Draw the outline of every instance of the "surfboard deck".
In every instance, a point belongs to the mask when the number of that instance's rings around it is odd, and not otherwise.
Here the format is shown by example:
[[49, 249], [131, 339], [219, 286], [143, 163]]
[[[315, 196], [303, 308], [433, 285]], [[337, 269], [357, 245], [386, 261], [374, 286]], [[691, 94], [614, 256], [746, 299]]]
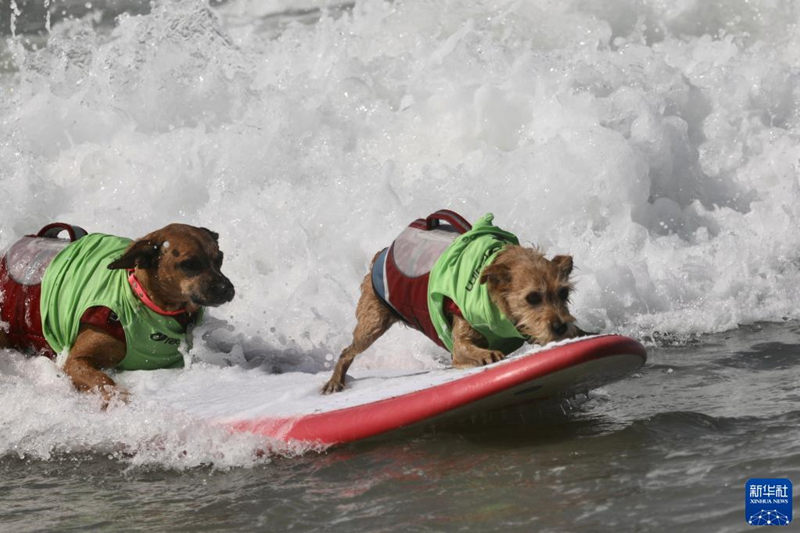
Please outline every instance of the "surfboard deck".
[[614, 334], [576, 339], [520, 351], [490, 365], [469, 369], [393, 370], [360, 370], [351, 368], [344, 391], [323, 396], [320, 389], [330, 376], [330, 369], [320, 373], [291, 372], [276, 374], [257, 368], [196, 363], [181, 370], [128, 371], [115, 374], [115, 380], [131, 392], [129, 407], [146, 414], [167, 409], [187, 423], [199, 423], [262, 436], [268, 446], [281, 442], [315, 446], [347, 443], [446, 418], [470, 417], [513, 409], [536, 412], [545, 404], [571, 398], [629, 375], [645, 363], [646, 353], [643, 345], [630, 338]]
[[[515, 406], [519, 407], [574, 396], [625, 377], [641, 367], [647, 361], [644, 346], [631, 338], [614, 335], [606, 335], [570, 341], [507, 359], [487, 366], [466, 370], [451, 369], [402, 375], [374, 376], [351, 380], [344, 391], [328, 396], [319, 396], [318, 407], [312, 411], [282, 415], [231, 417], [218, 417], [215, 422], [227, 425], [231, 430], [255, 433], [274, 439], [328, 445], [352, 442], [446, 416], [467, 415]], [[383, 392], [379, 399], [370, 399], [364, 392], [370, 389]], [[416, 381], [421, 384], [421, 388], [407, 388]], [[328, 378], [326, 373], [319, 386]]]

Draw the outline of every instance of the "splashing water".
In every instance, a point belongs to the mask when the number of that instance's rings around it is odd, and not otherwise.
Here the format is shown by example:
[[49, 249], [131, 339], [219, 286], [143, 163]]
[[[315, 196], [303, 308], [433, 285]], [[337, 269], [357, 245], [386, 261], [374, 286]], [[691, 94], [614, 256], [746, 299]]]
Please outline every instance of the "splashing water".
[[[498, 224], [552, 254], [571, 253], [577, 266], [573, 311], [584, 329], [628, 334], [647, 339], [665, 334], [679, 337], [734, 328], [743, 323], [800, 318], [800, 233], [796, 229], [800, 199], [800, 8], [792, 1], [610, 1], [383, 2], [371, 0], [325, 9], [327, 2], [294, 3], [239, 1], [212, 8], [200, 1], [157, 2], [147, 15], [120, 17], [112, 27], [94, 25], [94, 17], [54, 22], [42, 48], [22, 46], [23, 37], [8, 38], [0, 51], [0, 114], [1, 246], [53, 220], [70, 221], [87, 229], [135, 237], [174, 220], [210, 227], [220, 233], [226, 272], [237, 287], [236, 301], [212, 312], [201, 351], [211, 364], [258, 364], [275, 371], [321, 371], [349, 340], [359, 284], [375, 251], [388, 244], [405, 224], [444, 206], [473, 219], [492, 211]], [[444, 355], [415, 332], [396, 328], [354, 364], [364, 367], [434, 368], [443, 365]], [[0, 453], [18, 449], [45, 458], [59, 443], [31, 424], [18, 439], [4, 440]], [[27, 390], [7, 400], [35, 406], [35, 371], [2, 373], [3, 379]], [[163, 419], [151, 433], [119, 436], [133, 448], [171, 424]], [[78, 409], [83, 403], [60, 385], [54, 401]], [[132, 413], [108, 416], [117, 430]], [[81, 429], [63, 425], [59, 431], [76, 439]], [[296, 17], [279, 14], [288, 8], [299, 9]]]

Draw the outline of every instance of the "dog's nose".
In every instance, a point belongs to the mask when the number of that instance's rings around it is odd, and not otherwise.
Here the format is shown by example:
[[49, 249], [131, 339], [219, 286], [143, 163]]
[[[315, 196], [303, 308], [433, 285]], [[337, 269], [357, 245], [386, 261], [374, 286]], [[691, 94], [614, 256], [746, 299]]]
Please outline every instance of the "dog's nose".
[[562, 336], [566, 332], [568, 327], [566, 323], [559, 321], [555, 321], [551, 323], [551, 329], [555, 335]]
[[233, 284], [226, 278], [218, 281], [213, 287], [213, 292], [216, 297], [223, 302], [227, 302], [232, 300], [235, 294], [235, 290]]

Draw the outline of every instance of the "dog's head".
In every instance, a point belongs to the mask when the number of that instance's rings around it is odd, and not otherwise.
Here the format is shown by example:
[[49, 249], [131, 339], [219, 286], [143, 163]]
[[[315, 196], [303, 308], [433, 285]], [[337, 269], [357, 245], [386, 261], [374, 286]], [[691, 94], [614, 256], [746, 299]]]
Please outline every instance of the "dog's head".
[[575, 319], [568, 310], [569, 297], [573, 287], [569, 277], [573, 267], [572, 256], [557, 255], [551, 260], [546, 259], [538, 250], [512, 245], [500, 252], [492, 263], [484, 269], [480, 281], [487, 284], [489, 295], [493, 302], [529, 341], [541, 344], [576, 336], [579, 332], [574, 324]]
[[181, 224], [171, 224], [135, 241], [128, 247], [122, 257], [108, 265], [108, 269], [135, 269], [136, 275], [150, 298], [159, 305], [168, 310], [183, 309], [192, 312], [201, 306], [216, 306], [232, 300], [235, 292], [233, 285], [221, 271], [223, 255], [218, 246], [218, 234], [207, 229]]

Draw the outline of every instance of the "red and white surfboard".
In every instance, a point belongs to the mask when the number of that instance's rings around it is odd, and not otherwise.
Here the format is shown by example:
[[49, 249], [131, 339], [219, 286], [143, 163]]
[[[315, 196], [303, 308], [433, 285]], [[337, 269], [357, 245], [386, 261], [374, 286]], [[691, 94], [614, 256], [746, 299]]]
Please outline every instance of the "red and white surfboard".
[[[330, 445], [356, 441], [448, 415], [480, 412], [511, 406], [519, 406], [576, 395], [625, 377], [641, 367], [646, 362], [646, 351], [640, 343], [624, 336], [606, 335], [570, 341], [523, 355], [514, 356], [488, 366], [467, 370], [450, 369], [395, 376], [375, 376], [349, 380], [346, 390], [329, 396], [320, 396], [315, 409], [305, 412], [260, 415], [254, 412], [241, 417], [216, 417], [216, 422], [225, 424], [233, 430], [259, 434], [273, 439]], [[319, 380], [320, 387], [328, 377], [326, 372]], [[413, 387], [415, 381], [423, 388]]]

